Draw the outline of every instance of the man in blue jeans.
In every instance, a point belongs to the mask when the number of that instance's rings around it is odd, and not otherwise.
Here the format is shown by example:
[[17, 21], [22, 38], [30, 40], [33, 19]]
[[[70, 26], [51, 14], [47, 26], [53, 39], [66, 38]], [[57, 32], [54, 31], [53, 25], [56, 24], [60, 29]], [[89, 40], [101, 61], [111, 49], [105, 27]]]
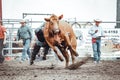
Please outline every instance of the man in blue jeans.
[[95, 63], [99, 63], [101, 54], [101, 49], [100, 51], [101, 43], [101, 37], [104, 37], [104, 32], [101, 26], [98, 25], [102, 22], [102, 21], [98, 19], [96, 19], [94, 20], [95, 24], [93, 27], [91, 27], [88, 33], [91, 35], [92, 39], [92, 45], [93, 51], [94, 55], [93, 53], [94, 61]]
[[21, 61], [29, 60], [30, 58], [30, 46], [32, 38], [32, 31], [31, 27], [30, 27], [26, 25], [26, 21], [25, 20], [21, 20], [20, 22], [21, 26], [18, 30], [17, 35], [17, 40], [18, 40], [22, 39], [23, 41], [23, 48]]

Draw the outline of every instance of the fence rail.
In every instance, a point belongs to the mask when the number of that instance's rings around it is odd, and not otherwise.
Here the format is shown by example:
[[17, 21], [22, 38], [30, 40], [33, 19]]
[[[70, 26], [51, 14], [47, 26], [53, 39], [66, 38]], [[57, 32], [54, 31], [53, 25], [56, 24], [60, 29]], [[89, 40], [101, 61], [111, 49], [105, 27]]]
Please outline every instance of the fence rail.
[[[14, 39], [16, 36], [17, 31], [19, 27], [17, 27], [15, 26], [18, 25], [19, 26], [19, 21], [22, 19], [4, 19], [3, 22], [5, 26], [7, 29], [7, 40], [8, 46], [4, 48], [2, 52], [4, 52], [1, 54], [4, 54], [5, 49], [6, 50], [9, 52], [6, 54], [9, 54], [9, 56], [15, 56], [12, 52], [12, 50], [21, 50], [24, 48], [20, 47], [13, 47], [13, 43], [16, 43], [16, 41], [14, 41]], [[94, 22], [90, 21], [76, 21], [78, 22], [72, 21], [66, 21], [71, 24], [73, 28], [82, 29], [86, 29], [92, 26]], [[37, 23], [44, 23], [44, 21], [32, 21], [28, 20], [28, 23], [33, 23], [28, 25], [33, 26], [35, 25], [33, 24], [36, 24], [41, 25]], [[104, 21], [103, 24], [111, 24], [109, 25], [114, 24], [115, 26], [116, 23], [120, 23], [120, 21]], [[34, 30], [36, 28], [32, 28], [34, 32]], [[32, 46], [31, 49], [32, 51]]]

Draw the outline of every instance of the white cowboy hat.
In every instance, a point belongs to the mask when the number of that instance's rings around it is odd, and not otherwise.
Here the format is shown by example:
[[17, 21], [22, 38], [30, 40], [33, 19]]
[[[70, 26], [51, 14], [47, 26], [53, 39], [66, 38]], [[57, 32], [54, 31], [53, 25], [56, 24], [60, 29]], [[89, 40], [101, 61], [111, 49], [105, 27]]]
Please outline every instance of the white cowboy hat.
[[23, 19], [19, 22], [22, 23], [26, 23], [26, 20]]
[[103, 22], [99, 19], [94, 19], [94, 22]]

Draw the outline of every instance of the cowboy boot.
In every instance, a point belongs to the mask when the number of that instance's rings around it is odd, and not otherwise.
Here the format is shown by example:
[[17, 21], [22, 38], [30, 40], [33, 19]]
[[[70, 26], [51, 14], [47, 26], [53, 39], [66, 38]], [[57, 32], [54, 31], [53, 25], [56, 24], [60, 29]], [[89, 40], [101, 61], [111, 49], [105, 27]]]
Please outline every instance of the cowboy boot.
[[32, 54], [30, 60], [30, 65], [34, 64], [35, 57], [36, 56]]

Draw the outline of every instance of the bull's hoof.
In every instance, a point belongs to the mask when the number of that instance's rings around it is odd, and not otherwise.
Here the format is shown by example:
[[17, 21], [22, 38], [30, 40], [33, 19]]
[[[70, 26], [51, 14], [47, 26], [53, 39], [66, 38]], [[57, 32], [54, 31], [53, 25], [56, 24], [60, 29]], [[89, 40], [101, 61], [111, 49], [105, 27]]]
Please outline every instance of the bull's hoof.
[[58, 57], [61, 62], [65, 60], [64, 59], [58, 56]]
[[75, 51], [74, 50], [72, 51], [76, 57], [80, 55]]
[[80, 55], [75, 51], [73, 49], [73, 52], [76, 57]]
[[77, 69], [84, 64], [88, 62], [87, 61], [91, 58], [88, 56], [79, 61], [68, 66], [67, 69], [73, 70]]
[[64, 61], [64, 59], [60, 59], [60, 61]]
[[80, 55], [76, 52], [75, 57], [76, 55], [76, 57]]
[[71, 46], [69, 48], [71, 53], [73, 53], [76, 57], [80, 55], [76, 52], [75, 48], [74, 50]]

